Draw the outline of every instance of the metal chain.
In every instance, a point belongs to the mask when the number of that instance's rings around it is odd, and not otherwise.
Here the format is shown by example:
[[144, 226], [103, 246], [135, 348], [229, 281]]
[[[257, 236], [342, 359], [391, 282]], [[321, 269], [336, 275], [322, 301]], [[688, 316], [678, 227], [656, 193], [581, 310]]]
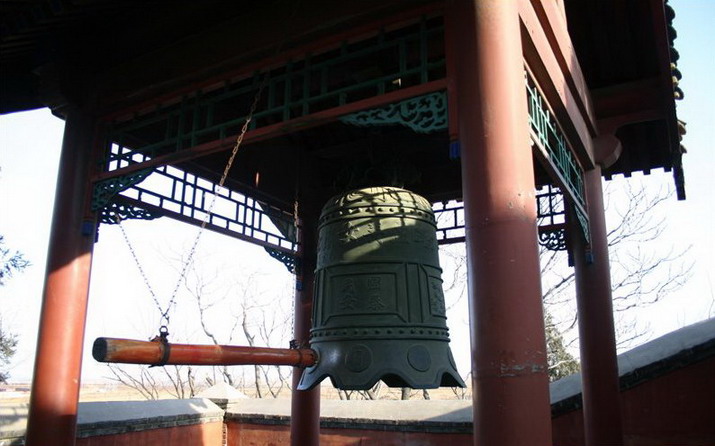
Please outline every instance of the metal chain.
[[[297, 243], [303, 243], [300, 239], [299, 213], [298, 186], [296, 183], [293, 210], [293, 219], [295, 231], [296, 249], [296, 256], [294, 262], [294, 268], [295, 282], [301, 280], [302, 283], [301, 271], [299, 271], [301, 259], [297, 255]], [[298, 348], [298, 344], [295, 338], [295, 314], [290, 318], [290, 343], [289, 341], [290, 348]], [[294, 284], [294, 288], [298, 284]], [[298, 292], [297, 288], [294, 292]]]
[[124, 228], [121, 223], [122, 221], [121, 217], [115, 213], [114, 218], [117, 223], [120, 230], [127, 245], [132, 257], [142, 277], [144, 282], [148, 289], [155, 303], [159, 308], [161, 307], [159, 303], [156, 295], [146, 275], [146, 274], [139, 261], [133, 246]]
[[263, 90], [268, 80], [269, 73], [266, 72], [250, 107], [249, 112], [234, 145], [230, 156], [225, 167], [219, 182], [214, 188], [213, 196], [208, 209], [201, 224], [180, 272], [177, 282], [170, 296], [170, 299], [165, 310], [161, 305], [141, 265], [133, 247], [124, 229], [121, 224], [121, 219], [117, 214], [115, 216], [131, 254], [142, 277], [152, 297], [155, 304], [161, 313], [160, 332], [166, 332], [170, 321], [169, 313], [175, 304], [178, 291], [185, 278], [203, 232], [210, 220], [219, 192], [223, 187], [245, 135], [252, 120]]

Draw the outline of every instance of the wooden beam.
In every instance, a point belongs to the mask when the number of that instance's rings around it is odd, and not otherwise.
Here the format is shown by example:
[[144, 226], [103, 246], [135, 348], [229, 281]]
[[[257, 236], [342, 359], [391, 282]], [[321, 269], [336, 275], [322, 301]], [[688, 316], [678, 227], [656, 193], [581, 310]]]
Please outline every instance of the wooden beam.
[[590, 102], [589, 89], [587, 85], [569, 34], [565, 17], [563, 6], [553, 2], [538, 0], [530, 0], [538, 16], [549, 42], [554, 50], [554, 54], [562, 70], [566, 74], [565, 79], [574, 94], [575, 103], [586, 119], [586, 123], [593, 132], [594, 128], [594, 118], [593, 107]]
[[[446, 78], [392, 92], [322, 111], [284, 122], [278, 123], [247, 132], [244, 139], [244, 144], [261, 141], [274, 137], [314, 127], [335, 121], [342, 116], [362, 110], [378, 107], [405, 99], [445, 89], [447, 84]], [[175, 164], [232, 148], [235, 143], [237, 135], [233, 135], [222, 139], [216, 140], [189, 148], [183, 151], [156, 157], [150, 160], [97, 175], [93, 180], [97, 181], [120, 176], [151, 167], [162, 165]]]
[[578, 159], [585, 169], [593, 168], [593, 153], [592, 140], [597, 134], [596, 120], [588, 91], [562, 16], [556, 7], [544, 9], [540, 1], [519, 0], [519, 11], [525, 60], [544, 94]]
[[599, 132], [603, 134], [612, 134], [621, 126], [633, 123], [664, 119], [667, 115], [663, 105], [660, 79], [656, 77], [616, 85], [591, 91], [594, 107], [598, 121]]

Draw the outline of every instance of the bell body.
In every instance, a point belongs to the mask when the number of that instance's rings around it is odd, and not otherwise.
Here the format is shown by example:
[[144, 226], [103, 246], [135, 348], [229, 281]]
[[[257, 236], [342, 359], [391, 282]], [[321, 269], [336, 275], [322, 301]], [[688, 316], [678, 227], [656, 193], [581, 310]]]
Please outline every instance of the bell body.
[[465, 386], [456, 369], [450, 349], [434, 216], [429, 201], [402, 188], [377, 187], [357, 190], [334, 197], [324, 206], [319, 222], [319, 239], [311, 346], [319, 355], [318, 364], [305, 370], [298, 388], [302, 390], [310, 389], [326, 377], [330, 377], [335, 387], [348, 390], [369, 389], [382, 379], [390, 387], [435, 388], [441, 386]]

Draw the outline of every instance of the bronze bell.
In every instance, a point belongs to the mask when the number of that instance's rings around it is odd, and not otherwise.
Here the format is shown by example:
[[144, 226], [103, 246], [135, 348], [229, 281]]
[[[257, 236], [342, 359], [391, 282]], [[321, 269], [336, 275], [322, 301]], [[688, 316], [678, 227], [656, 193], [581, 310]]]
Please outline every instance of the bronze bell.
[[388, 187], [375, 187], [356, 190], [333, 197], [323, 208], [319, 224], [319, 237], [311, 347], [319, 353], [320, 362], [304, 371], [297, 389], [308, 390], [329, 376], [336, 388], [350, 390], [370, 389], [381, 379], [390, 387], [435, 388], [441, 386], [465, 386], [456, 369], [450, 348], [436, 236], [436, 222], [430, 204], [425, 198], [403, 189]]

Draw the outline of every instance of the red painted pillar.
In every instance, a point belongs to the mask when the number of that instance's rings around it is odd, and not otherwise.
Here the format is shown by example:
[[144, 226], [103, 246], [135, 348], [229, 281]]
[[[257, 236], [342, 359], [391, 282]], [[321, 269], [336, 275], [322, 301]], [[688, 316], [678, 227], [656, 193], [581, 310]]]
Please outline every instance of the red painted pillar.
[[77, 410], [79, 394], [81, 362], [90, 275], [91, 260], [95, 234], [95, 218], [87, 212], [90, 193], [88, 179], [92, 169], [92, 150], [94, 146], [95, 120], [80, 111], [71, 109], [67, 115], [59, 169], [44, 288], [26, 439], [28, 446], [63, 446], [75, 444]]
[[529, 142], [524, 72], [517, 2], [512, 0], [455, 0], [448, 3], [447, 32], [452, 33], [448, 40], [456, 43], [456, 47], [449, 49], [448, 57], [456, 58], [455, 71], [449, 74], [456, 83], [458, 102], [458, 122], [461, 151], [463, 196], [465, 208], [474, 394], [474, 444], [482, 446], [551, 445], [551, 422], [537, 236], [535, 191], [532, 152]]
[[[311, 199], [300, 201], [298, 228], [299, 245], [297, 255], [295, 307], [294, 326], [294, 337], [298, 344], [307, 346], [309, 342], [313, 303], [314, 275], [317, 257], [317, 228], [319, 213]], [[297, 390], [301, 375], [304, 369], [294, 367], [292, 376], [291, 413], [291, 446], [318, 446], [320, 442], [319, 438], [320, 430], [320, 384], [310, 390], [305, 391]]]
[[[587, 203], [591, 237], [591, 252], [587, 259], [583, 237], [572, 236], [573, 243], [579, 329], [585, 442], [585, 446], [610, 445], [623, 445], [623, 438], [616, 347], [613, 313], [607, 231], [604, 210], [601, 177], [601, 168], [597, 167], [584, 173], [584, 186]], [[575, 224], [572, 229], [577, 235], [582, 230]]]

